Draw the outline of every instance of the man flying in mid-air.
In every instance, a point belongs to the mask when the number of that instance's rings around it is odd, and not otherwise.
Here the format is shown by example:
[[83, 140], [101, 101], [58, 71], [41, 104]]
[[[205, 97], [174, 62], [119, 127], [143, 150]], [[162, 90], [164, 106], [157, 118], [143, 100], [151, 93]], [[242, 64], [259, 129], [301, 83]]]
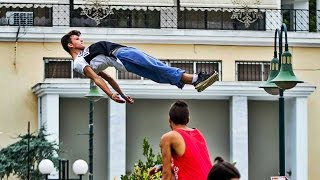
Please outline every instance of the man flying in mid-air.
[[[86, 48], [82, 39], [80, 38], [81, 32], [76, 30], [72, 30], [61, 38], [61, 43], [63, 47], [72, 57], [74, 61], [74, 69], [78, 72], [83, 74], [94, 81], [96, 85], [100, 87], [111, 99], [119, 103], [128, 103], [133, 104], [134, 100], [130, 97], [124, 94], [118, 84], [110, 75], [103, 71], [108, 67], [112, 66], [113, 67], [120, 71], [128, 71], [143, 77], [154, 81], [158, 83], [165, 83], [178, 86], [177, 87], [182, 89], [185, 84], [192, 84], [199, 93], [218, 80], [218, 72], [207, 73], [189, 74], [183, 70], [175, 67], [171, 67], [163, 63], [157, 59], [133, 47], [129, 47], [122, 45], [106, 41], [100, 41], [91, 45]], [[108, 87], [104, 80], [108, 82], [117, 93], [112, 93]]]

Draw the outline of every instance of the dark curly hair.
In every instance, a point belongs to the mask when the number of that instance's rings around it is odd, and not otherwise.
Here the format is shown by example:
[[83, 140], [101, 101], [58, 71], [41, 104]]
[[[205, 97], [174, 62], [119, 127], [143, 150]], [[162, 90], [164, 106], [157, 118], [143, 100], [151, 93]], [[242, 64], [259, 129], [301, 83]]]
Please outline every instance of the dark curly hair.
[[233, 178], [240, 178], [240, 174], [237, 168], [232, 164], [223, 160], [224, 159], [220, 157], [216, 157], [214, 160], [215, 163], [214, 164], [208, 175], [207, 180], [230, 180]]
[[61, 39], [61, 44], [64, 50], [68, 52], [70, 55], [70, 50], [68, 46], [68, 43], [71, 43], [71, 41], [70, 37], [73, 35], [80, 36], [81, 34], [81, 32], [77, 30], [73, 30], [64, 35]]

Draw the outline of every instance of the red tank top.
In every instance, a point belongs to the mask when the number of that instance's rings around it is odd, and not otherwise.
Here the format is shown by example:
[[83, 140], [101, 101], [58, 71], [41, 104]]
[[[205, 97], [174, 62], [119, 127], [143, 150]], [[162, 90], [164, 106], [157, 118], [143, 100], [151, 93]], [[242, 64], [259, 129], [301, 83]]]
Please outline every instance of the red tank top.
[[212, 167], [212, 165], [209, 154], [205, 139], [200, 131], [196, 129], [190, 131], [181, 129], [175, 129], [174, 131], [178, 132], [183, 138], [185, 143], [185, 150], [184, 154], [180, 157], [173, 155], [174, 172], [176, 180], [206, 180], [209, 172]]

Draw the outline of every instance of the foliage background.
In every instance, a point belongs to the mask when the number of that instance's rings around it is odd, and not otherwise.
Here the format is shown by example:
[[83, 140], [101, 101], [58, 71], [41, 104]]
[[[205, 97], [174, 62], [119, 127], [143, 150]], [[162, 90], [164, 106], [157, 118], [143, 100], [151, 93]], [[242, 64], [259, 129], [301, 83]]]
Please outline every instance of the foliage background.
[[143, 144], [143, 156], [146, 157], [146, 161], [144, 162], [141, 160], [139, 160], [137, 164], [134, 165], [132, 173], [128, 175], [123, 175], [121, 176], [121, 180], [161, 180], [161, 173], [159, 172], [150, 177], [148, 177], [148, 170], [157, 164], [162, 164], [162, 159], [160, 154], [159, 152], [156, 156], [154, 153], [152, 148], [151, 148], [149, 143], [147, 139], [145, 138], [144, 137]]
[[14, 175], [18, 177], [19, 179], [23, 180], [27, 180], [28, 170], [28, 137], [29, 139], [29, 150], [30, 164], [29, 162], [30, 171], [29, 178], [35, 180], [43, 178], [43, 176], [38, 169], [38, 165], [42, 159], [50, 159], [54, 164], [56, 168], [59, 160], [58, 156], [59, 150], [59, 146], [54, 142], [48, 142], [46, 138], [48, 135], [42, 127], [37, 133], [33, 133], [24, 135], [20, 135], [16, 138], [20, 139], [16, 143], [12, 144], [7, 147], [0, 150], [0, 179]]

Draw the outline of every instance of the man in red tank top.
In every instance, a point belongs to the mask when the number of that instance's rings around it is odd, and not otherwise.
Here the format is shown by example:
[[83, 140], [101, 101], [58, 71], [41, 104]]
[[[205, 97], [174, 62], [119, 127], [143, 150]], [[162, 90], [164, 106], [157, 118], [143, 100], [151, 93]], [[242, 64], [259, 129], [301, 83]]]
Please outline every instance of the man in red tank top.
[[[193, 128], [189, 128], [187, 125], [189, 121], [189, 112], [188, 105], [183, 101], [176, 101], [171, 107], [169, 113], [169, 123], [172, 131], [165, 133], [161, 138], [160, 143], [162, 158], [163, 165], [162, 172], [162, 180], [206, 180], [209, 172], [212, 166], [206, 142], [201, 132], [197, 129]], [[151, 169], [149, 173], [150, 175], [154, 173], [159, 170], [159, 166], [158, 166]]]

